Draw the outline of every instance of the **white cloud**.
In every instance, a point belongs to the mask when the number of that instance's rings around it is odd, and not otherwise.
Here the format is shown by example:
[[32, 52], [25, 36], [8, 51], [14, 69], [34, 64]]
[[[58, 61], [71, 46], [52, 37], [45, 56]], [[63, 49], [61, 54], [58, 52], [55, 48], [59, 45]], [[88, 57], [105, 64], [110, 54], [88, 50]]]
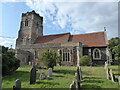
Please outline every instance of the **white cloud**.
[[11, 48], [15, 48], [15, 42], [16, 38], [10, 38], [0, 37], [0, 45], [7, 46], [5, 47], [10, 47], [12, 44], [13, 47]]
[[118, 28], [116, 27], [118, 27], [117, 23], [118, 18], [117, 14], [118, 4], [114, 2], [110, 3], [110, 2], [105, 3], [105, 2], [100, 3], [96, 2], [92, 3], [88, 2], [80, 3], [61, 3], [51, 2], [44, 0], [27, 0], [26, 4], [32, 9], [35, 9], [40, 15], [44, 16], [45, 21], [47, 16], [49, 18], [52, 20], [50, 21], [55, 23], [53, 24], [58, 24], [62, 29], [66, 27], [66, 25], [70, 22], [73, 29], [73, 30], [69, 31], [72, 32], [74, 34], [84, 32], [88, 33], [89, 32], [105, 31], [102, 29], [105, 27], [107, 27], [108, 38], [110, 38], [114, 36], [117, 36], [118, 30], [117, 32]]

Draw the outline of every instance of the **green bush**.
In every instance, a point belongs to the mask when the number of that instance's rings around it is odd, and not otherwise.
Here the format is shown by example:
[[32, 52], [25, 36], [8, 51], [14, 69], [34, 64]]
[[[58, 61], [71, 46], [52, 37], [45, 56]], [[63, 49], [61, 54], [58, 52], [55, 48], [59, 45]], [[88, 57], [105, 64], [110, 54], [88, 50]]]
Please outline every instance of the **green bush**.
[[2, 74], [5, 75], [9, 74], [13, 72], [17, 69], [18, 69], [18, 68], [20, 65], [20, 60], [14, 57], [15, 54], [14, 51], [10, 50], [7, 48], [3, 46], [2, 47], [2, 55], [1, 53], [0, 57], [2, 57]]
[[81, 58], [80, 59], [79, 64], [83, 66], [87, 66], [91, 65], [92, 61], [91, 57], [86, 55]]
[[46, 67], [50, 68], [54, 68], [55, 65], [56, 67], [56, 63], [62, 64], [61, 63], [60, 55], [55, 51], [51, 49], [47, 50], [44, 50], [40, 56], [40, 60]]

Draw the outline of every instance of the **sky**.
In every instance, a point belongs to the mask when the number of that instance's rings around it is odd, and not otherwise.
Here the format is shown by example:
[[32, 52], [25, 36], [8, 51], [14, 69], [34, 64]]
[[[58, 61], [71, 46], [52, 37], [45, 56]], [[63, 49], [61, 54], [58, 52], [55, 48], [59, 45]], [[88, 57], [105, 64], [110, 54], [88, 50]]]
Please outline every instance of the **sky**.
[[84, 3], [83, 0], [68, 0], [70, 1], [62, 0], [18, 0], [1, 0], [0, 5], [0, 45], [3, 45], [9, 47], [12, 45], [13, 48], [15, 48], [15, 42], [18, 36], [18, 32], [20, 28], [20, 24], [21, 18], [22, 13], [26, 13], [27, 11], [31, 12], [30, 11], [34, 10], [42, 16], [43, 16], [43, 27], [44, 35], [66, 33], [70, 32], [72, 34], [80, 34], [96, 32], [100, 32], [104, 31], [104, 27], [106, 27], [107, 31], [107, 38], [109, 39], [113, 37], [118, 37], [118, 2], [107, 2], [109, 1], [104, 2], [96, 0], [90, 0], [94, 2], [89, 2], [86, 0]]

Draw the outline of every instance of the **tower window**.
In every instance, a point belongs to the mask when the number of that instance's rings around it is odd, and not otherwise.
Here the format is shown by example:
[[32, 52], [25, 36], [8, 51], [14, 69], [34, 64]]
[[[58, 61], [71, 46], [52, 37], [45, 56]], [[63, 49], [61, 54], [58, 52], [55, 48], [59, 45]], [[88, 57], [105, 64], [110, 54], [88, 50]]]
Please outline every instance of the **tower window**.
[[101, 59], [101, 51], [100, 50], [96, 48], [96, 49], [93, 50], [93, 58], [96, 59]]
[[26, 18], [25, 22], [25, 26], [28, 26], [28, 20]]

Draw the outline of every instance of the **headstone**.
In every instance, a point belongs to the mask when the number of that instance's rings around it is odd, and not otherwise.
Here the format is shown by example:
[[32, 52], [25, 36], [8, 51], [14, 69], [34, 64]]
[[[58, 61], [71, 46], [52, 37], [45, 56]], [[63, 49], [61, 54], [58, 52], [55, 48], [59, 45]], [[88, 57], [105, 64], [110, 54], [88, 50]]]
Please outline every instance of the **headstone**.
[[82, 74], [81, 67], [79, 65], [79, 69], [80, 77], [80, 81], [82, 81]]
[[80, 81], [78, 75], [78, 73], [75, 73], [76, 79], [76, 88], [78, 88], [78, 90], [80, 89]]
[[18, 79], [17, 78], [15, 85], [16, 88], [21, 88], [21, 81]]
[[52, 76], [52, 68], [49, 68], [48, 71], [48, 77]]
[[78, 66], [77, 68], [77, 72], [78, 82], [80, 82], [80, 71]]
[[44, 73], [40, 73], [39, 80], [43, 80], [46, 79], [46, 75]]
[[115, 77], [112, 71], [112, 69], [110, 69], [110, 73], [111, 81], [114, 82], [115, 82]]
[[106, 75], [108, 80], [110, 80], [110, 69], [108, 67], [106, 70]]
[[18, 78], [15, 83], [15, 86], [13, 86], [13, 90], [20, 90], [21, 88], [21, 82]]
[[120, 87], [120, 75], [118, 78], [118, 83]]
[[105, 62], [104, 70], [107, 70], [108, 66], [108, 64], [109, 63]]
[[33, 66], [32, 70], [31, 68], [30, 77], [30, 84], [34, 84], [36, 81], [36, 71], [37, 71], [35, 66]]
[[70, 85], [70, 90], [75, 90], [76, 88], [76, 82], [74, 80]]
[[31, 65], [32, 64], [29, 60], [29, 65]]

